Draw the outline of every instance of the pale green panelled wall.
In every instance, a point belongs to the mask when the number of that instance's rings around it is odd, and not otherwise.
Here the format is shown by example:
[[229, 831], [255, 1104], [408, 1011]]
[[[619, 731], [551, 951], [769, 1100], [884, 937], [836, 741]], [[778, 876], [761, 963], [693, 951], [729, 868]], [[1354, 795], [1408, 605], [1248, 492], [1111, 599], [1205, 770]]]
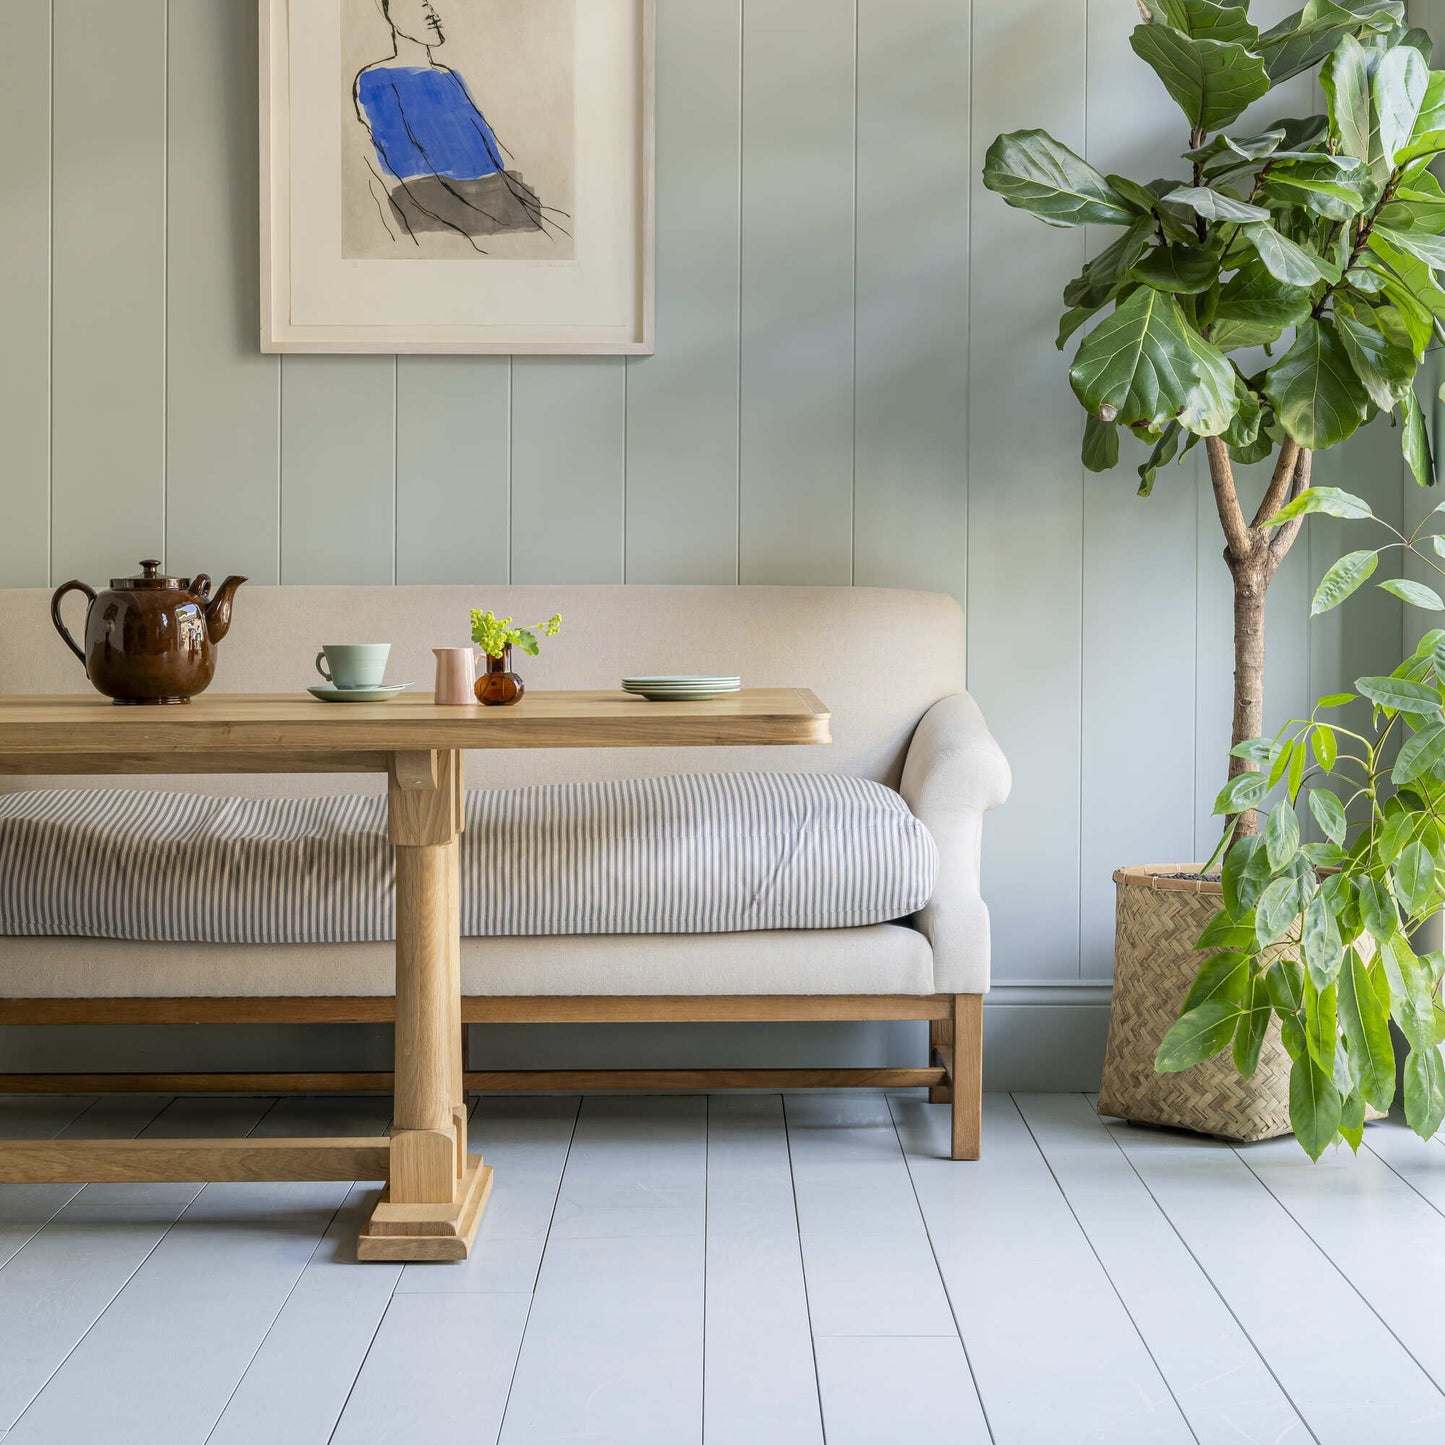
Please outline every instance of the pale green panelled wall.
[[[1208, 808], [1222, 765], [1229, 667], [1227, 587], [1209, 493], [1193, 464], [1165, 473], [1152, 500], [1135, 499], [1129, 474], [1089, 477], [1078, 462], [1079, 417], [1052, 341], [1059, 287], [1083, 262], [1093, 238], [1047, 228], [1001, 205], [978, 180], [985, 147], [997, 130], [1042, 124], [1110, 170], [1161, 167], [1184, 141], [1180, 118], [1127, 46], [1132, 0], [658, 0], [658, 355], [631, 359], [262, 357], [258, 352], [255, 0], [37, 0], [0, 6], [0, 123], [12, 142], [0, 182], [0, 418], [5, 436], [0, 586], [110, 577], [152, 552], [179, 568], [245, 572], [259, 582], [851, 582], [951, 590], [969, 607], [970, 681], [1015, 766], [1016, 796], [988, 829], [985, 887], [995, 913], [995, 978], [1020, 987], [1108, 979], [1115, 865], [1190, 857], [1213, 840]], [[1307, 625], [1307, 595], [1347, 524], [1315, 524], [1278, 582], [1271, 619], [1272, 711], [1283, 714], [1345, 675], [1390, 663], [1402, 625], [1384, 594], [1342, 617]], [[1405, 493], [1394, 438], [1382, 431], [1328, 469], [1393, 516]], [[888, 659], [859, 657], [859, 673], [886, 687]], [[1273, 1], [1252, 7], [1266, 21], [1290, 7]]]

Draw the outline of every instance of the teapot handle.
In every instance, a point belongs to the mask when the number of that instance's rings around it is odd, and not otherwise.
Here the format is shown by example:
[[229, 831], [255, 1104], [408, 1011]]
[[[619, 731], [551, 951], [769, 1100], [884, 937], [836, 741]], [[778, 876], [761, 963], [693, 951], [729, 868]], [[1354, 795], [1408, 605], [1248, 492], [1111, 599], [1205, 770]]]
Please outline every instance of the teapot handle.
[[83, 666], [87, 666], [86, 655], [67, 629], [60, 614], [60, 604], [63, 597], [72, 590], [82, 591], [87, 597], [90, 605], [96, 601], [96, 592], [86, 584], [78, 580], [72, 580], [58, 588], [53, 595], [51, 605], [51, 615], [53, 624], [63, 640], [81, 662]]
[[191, 592], [204, 603], [207, 598], [211, 588], [211, 580], [208, 574], [198, 573], [191, 580]]

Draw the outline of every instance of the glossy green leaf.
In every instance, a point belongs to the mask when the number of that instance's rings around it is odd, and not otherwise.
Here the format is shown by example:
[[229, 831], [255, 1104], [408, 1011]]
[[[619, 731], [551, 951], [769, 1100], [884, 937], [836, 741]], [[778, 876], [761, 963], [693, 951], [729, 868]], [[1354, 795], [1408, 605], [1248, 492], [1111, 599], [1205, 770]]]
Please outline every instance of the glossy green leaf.
[[1401, 400], [1401, 408], [1403, 420], [1401, 445], [1403, 455], [1417, 484], [1423, 488], [1434, 483], [1434, 474], [1431, 443], [1422, 412], [1412, 389], [1407, 389]]
[[1264, 978], [1256, 975], [1247, 986], [1244, 1007], [1237, 1024], [1233, 1042], [1233, 1061], [1238, 1072], [1245, 1077], [1251, 1076], [1257, 1068], [1261, 1049], [1273, 1014]]
[[1441, 695], [1437, 689], [1426, 684], [1402, 678], [1376, 676], [1358, 678], [1355, 685], [1358, 692], [1376, 704], [1414, 716], [1437, 718], [1441, 715]]
[[1332, 130], [1347, 153], [1363, 160], [1369, 159], [1372, 129], [1371, 106], [1371, 79], [1366, 52], [1353, 35], [1345, 34], [1321, 67], [1320, 82], [1326, 94]]
[[1312, 975], [1307, 975], [1305, 991], [1305, 1027], [1307, 1051], [1322, 1070], [1333, 1074], [1336, 1061], [1336, 1045], [1338, 1034], [1337, 989], [1335, 984], [1317, 985]]
[[1096, 310], [1111, 299], [1124, 300], [1128, 270], [1149, 250], [1149, 240], [1154, 228], [1151, 221], [1145, 219], [1135, 221], [1119, 236], [1087, 262], [1078, 276], [1071, 279], [1064, 287], [1063, 298], [1067, 307]]
[[1378, 224], [1372, 234], [1422, 261], [1433, 270], [1445, 270], [1445, 237], [1423, 231], [1397, 230]]
[[1394, 866], [1395, 891], [1407, 914], [1421, 914], [1436, 896], [1435, 873], [1435, 858], [1424, 844], [1416, 842], [1405, 846]]
[[1406, 579], [1388, 579], [1378, 584], [1379, 587], [1413, 606], [1432, 611], [1445, 611], [1445, 603], [1437, 592], [1423, 584]]
[[1348, 554], [1330, 567], [1321, 582], [1312, 601], [1310, 612], [1312, 617], [1333, 609], [1355, 592], [1374, 572], [1378, 564], [1378, 554], [1373, 551], [1360, 550]]
[[1359, 1085], [1367, 1102], [1376, 1109], [1387, 1110], [1393, 1100], [1396, 1082], [1394, 1053], [1387, 1014], [1371, 984], [1367, 967], [1356, 949], [1349, 948], [1338, 980], [1338, 1008], [1340, 1024], [1348, 1044]]
[[1309, 797], [1310, 809], [1325, 836], [1336, 844], [1343, 844], [1348, 829], [1345, 811], [1340, 801], [1332, 791], [1322, 788], [1312, 788]]
[[1202, 964], [1187, 994], [1180, 1012], [1187, 1013], [1208, 1002], [1226, 1002], [1236, 1006], [1243, 1006], [1249, 976], [1247, 961], [1237, 953], [1222, 952], [1212, 956]]
[[1340, 279], [1339, 269], [1331, 262], [1287, 238], [1265, 221], [1252, 221], [1241, 225], [1241, 233], [1253, 246], [1267, 270], [1278, 280], [1292, 286], [1311, 287], [1321, 280], [1335, 282]]
[[1282, 870], [1299, 849], [1300, 833], [1297, 816], [1288, 802], [1281, 801], [1271, 810], [1266, 823], [1263, 836], [1270, 865], [1276, 871]]
[[1271, 1003], [1282, 1019], [1297, 1014], [1302, 1014], [1304, 991], [1304, 977], [1302, 967], [1294, 959], [1282, 958], [1274, 963], [1265, 975], [1266, 984]]
[[1384, 29], [1403, 20], [1404, 0], [1355, 0], [1346, 4], [1335, 4], [1325, 0], [1308, 0], [1305, 6], [1262, 33], [1257, 49], [1264, 57], [1270, 80], [1276, 84], [1317, 64], [1327, 56], [1345, 34], [1355, 32], [1368, 23]]
[[1256, 939], [1259, 946], [1264, 947], [1280, 940], [1288, 933], [1303, 910], [1304, 904], [1299, 883], [1292, 877], [1275, 878], [1263, 891], [1256, 908]]
[[1366, 519], [1374, 515], [1368, 503], [1357, 496], [1337, 488], [1325, 486], [1312, 486], [1264, 522], [1264, 526], [1271, 527], [1278, 526], [1300, 515], [1319, 513], [1350, 519]]
[[1362, 923], [1378, 945], [1383, 946], [1399, 929], [1398, 909], [1393, 898], [1385, 884], [1379, 879], [1367, 876], [1358, 882]]
[[1404, 1072], [1404, 1098], [1406, 1119], [1412, 1129], [1423, 1139], [1431, 1139], [1445, 1120], [1445, 1066], [1436, 1045], [1413, 1049], [1406, 1061]]
[[1396, 933], [1381, 948], [1381, 967], [1389, 986], [1390, 1012], [1413, 1048], [1433, 1048], [1435, 1033], [1432, 982], [1426, 969], [1415, 955], [1402, 933]]
[[1134, 264], [1129, 273], [1132, 278], [1159, 290], [1179, 294], [1195, 294], [1205, 291], [1217, 280], [1219, 269], [1219, 256], [1216, 250], [1180, 245], [1165, 245], [1151, 248]]
[[1308, 315], [1310, 307], [1309, 285], [1295, 286], [1284, 284], [1266, 267], [1257, 254], [1249, 254], [1240, 264], [1238, 270], [1221, 286], [1210, 339], [1222, 349], [1267, 343], [1278, 337], [1284, 328], [1294, 326]]
[[1076, 395], [1087, 411], [1129, 427], [1157, 428], [1172, 420], [1201, 435], [1216, 435], [1226, 428], [1237, 406], [1232, 369], [1222, 355], [1189, 326], [1173, 297], [1142, 286], [1084, 339], [1069, 374]]
[[1229, 1046], [1241, 1013], [1239, 1003], [1227, 1001], [1212, 1001], [1181, 1015], [1169, 1029], [1160, 1045], [1155, 1057], [1155, 1070], [1161, 1073], [1179, 1072], [1206, 1060]]
[[1270, 89], [1270, 78], [1260, 57], [1239, 43], [1193, 37], [1167, 25], [1137, 25], [1129, 38], [1132, 48], [1158, 75], [1195, 130], [1213, 132], [1230, 124], [1254, 101]]
[[1236, 920], [1226, 911], [1222, 910], [1212, 917], [1200, 934], [1193, 946], [1196, 950], [1204, 950], [1213, 948], [1236, 951], [1248, 951], [1254, 947], [1254, 928], [1252, 923]]
[[1108, 471], [1118, 464], [1119, 456], [1119, 441], [1117, 425], [1090, 414], [1086, 416], [1082, 447], [1082, 458], [1085, 468], [1092, 472]]
[[1248, 20], [1246, 7], [1216, 3], [1212, 0], [1148, 0], [1140, 8], [1151, 22], [1167, 24], [1193, 37], [1240, 43], [1251, 48], [1259, 42], [1259, 31]]
[[1263, 388], [1287, 434], [1302, 446], [1314, 451], [1329, 449], [1349, 437], [1366, 418], [1369, 399], [1335, 330], [1319, 321], [1307, 320], [1298, 328], [1293, 346], [1267, 373]]
[[1397, 45], [1387, 50], [1380, 59], [1373, 78], [1373, 98], [1381, 148], [1385, 162], [1393, 166], [1397, 154], [1410, 142], [1424, 101], [1429, 74], [1428, 64], [1415, 48]]
[[1289, 1090], [1289, 1110], [1291, 1126], [1298, 1141], [1312, 1159], [1318, 1160], [1338, 1133], [1342, 1112], [1342, 1099], [1329, 1072], [1321, 1068], [1313, 1058], [1307, 1056], [1296, 1060], [1291, 1068]]
[[1245, 202], [1236, 197], [1212, 188], [1181, 186], [1168, 193], [1163, 200], [1185, 207], [1207, 220], [1222, 221], [1267, 223], [1271, 216], [1267, 208]]
[[1414, 353], [1410, 349], [1392, 344], [1373, 323], [1368, 310], [1363, 308], [1357, 315], [1338, 307], [1332, 321], [1356, 375], [1364, 387], [1371, 402], [1382, 411], [1391, 411], [1411, 388], [1418, 366]]
[[1258, 806], [1268, 792], [1267, 776], [1257, 772], [1245, 772], [1229, 780], [1217, 796], [1212, 813], [1217, 816], [1227, 816], [1247, 811]]
[[1101, 174], [1075, 153], [1042, 130], [1023, 130], [998, 136], [987, 151], [983, 175], [984, 184], [1008, 204], [1028, 211], [1052, 226], [1069, 227], [1087, 223], [1129, 225], [1136, 216], [1110, 189]]
[[1161, 434], [1143, 463], [1138, 468], [1140, 483], [1138, 490], [1139, 496], [1149, 496], [1152, 492], [1158, 470], [1173, 460], [1179, 450], [1181, 438], [1186, 435], [1176, 423], [1169, 423]]
[[1331, 694], [1321, 697], [1315, 706], [1320, 709], [1333, 708], [1348, 705], [1356, 700], [1356, 695], [1348, 692]]
[[1445, 723], [1428, 723], [1412, 734], [1403, 745], [1391, 773], [1391, 779], [1398, 786], [1406, 785], [1423, 776], [1434, 776], [1438, 779], [1445, 770]]
[[[1227, 916], [1238, 918], [1253, 908], [1268, 877], [1268, 856], [1263, 850], [1262, 841], [1256, 833], [1235, 840], [1226, 852], [1221, 871], [1222, 888]], [[1252, 940], [1253, 929], [1251, 924], [1249, 931]]]
[[1327, 774], [1334, 770], [1338, 756], [1338, 742], [1334, 729], [1324, 724], [1318, 724], [1311, 729], [1310, 736], [1311, 749], [1320, 768]]
[[1309, 978], [1317, 989], [1323, 989], [1332, 984], [1338, 973], [1343, 959], [1343, 943], [1337, 923], [1324, 894], [1316, 893], [1310, 900], [1304, 914], [1302, 940], [1302, 947]]
[[1272, 203], [1282, 202], [1301, 206], [1329, 220], [1346, 221], [1360, 214], [1365, 208], [1365, 200], [1358, 189], [1340, 181], [1283, 170], [1272, 172], [1264, 192], [1266, 199]]

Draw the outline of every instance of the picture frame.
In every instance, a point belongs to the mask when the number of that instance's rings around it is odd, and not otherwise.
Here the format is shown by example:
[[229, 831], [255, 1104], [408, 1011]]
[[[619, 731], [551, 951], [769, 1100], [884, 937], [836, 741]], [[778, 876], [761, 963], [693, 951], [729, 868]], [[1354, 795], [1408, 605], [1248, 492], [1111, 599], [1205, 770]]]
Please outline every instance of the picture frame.
[[258, 0], [260, 80], [260, 348], [267, 353], [650, 355], [655, 349], [655, 0]]

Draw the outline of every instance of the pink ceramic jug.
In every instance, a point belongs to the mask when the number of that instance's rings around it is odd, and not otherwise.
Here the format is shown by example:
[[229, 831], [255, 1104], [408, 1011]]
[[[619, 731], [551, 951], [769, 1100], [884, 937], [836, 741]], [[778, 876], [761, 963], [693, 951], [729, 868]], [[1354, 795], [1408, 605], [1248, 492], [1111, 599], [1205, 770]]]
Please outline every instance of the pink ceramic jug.
[[435, 702], [440, 705], [477, 705], [474, 694], [476, 649], [472, 647], [442, 647], [433, 649], [436, 660]]

